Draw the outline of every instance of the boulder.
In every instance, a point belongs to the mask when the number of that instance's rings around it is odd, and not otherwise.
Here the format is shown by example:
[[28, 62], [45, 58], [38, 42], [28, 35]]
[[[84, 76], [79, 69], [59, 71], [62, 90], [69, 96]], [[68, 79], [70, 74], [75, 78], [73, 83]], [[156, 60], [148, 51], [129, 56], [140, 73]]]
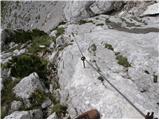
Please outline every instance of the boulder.
[[63, 36], [59, 36], [56, 40], [56, 47], [60, 47], [64, 45], [66, 41], [64, 40]]
[[48, 117], [47, 119], [58, 119], [58, 118], [55, 112], [53, 113], [49, 116]]
[[12, 112], [15, 111], [19, 110], [21, 108], [22, 104], [22, 102], [20, 101], [13, 101], [11, 104], [11, 110]]
[[52, 37], [52, 36], [56, 37], [57, 32], [58, 31], [54, 30], [48, 35]]
[[100, 14], [109, 12], [114, 9], [118, 10], [122, 6], [122, 2], [118, 2], [118, 4], [114, 4], [114, 2], [112, 1], [69, 1], [71, 2], [67, 2], [65, 7], [64, 9], [64, 13], [67, 20], [67, 21], [72, 23], [82, 20], [80, 19], [88, 18], [95, 15], [99, 15]]
[[13, 56], [12, 52], [8, 52], [4, 53], [2, 51], [1, 56], [1, 60], [2, 58], [1, 63], [4, 64], [8, 62], [8, 61], [12, 59], [12, 54]]
[[13, 88], [14, 92], [18, 98], [19, 97], [25, 99], [30, 98], [30, 97], [32, 94], [33, 93], [38, 89], [43, 91], [44, 89], [42, 86], [41, 81], [39, 79], [39, 75], [38, 77], [37, 73], [33, 72], [35, 73], [33, 73], [28, 76], [24, 78]]
[[13, 55], [16, 56], [18, 56], [25, 53], [26, 51], [26, 49], [23, 49], [19, 50], [17, 49], [13, 51]]
[[56, 43], [52, 42], [49, 47], [50, 49], [54, 49], [55, 48], [55, 44]]
[[46, 116], [50, 116], [53, 112], [53, 110], [54, 104], [52, 103], [51, 105], [47, 107], [46, 114]]
[[147, 7], [147, 8], [143, 13], [141, 16], [152, 15], [160, 14], [159, 13], [159, 3], [154, 3], [156, 4], [153, 4]]
[[66, 4], [65, 8], [64, 9], [64, 14], [67, 21], [75, 23], [73, 22], [75, 22], [80, 20], [84, 18], [88, 18], [90, 16], [86, 9], [87, 8], [94, 2], [91, 1], [68, 1]]
[[25, 111], [16, 111], [5, 117], [4, 119], [41, 119], [43, 116], [43, 114], [41, 110], [39, 109], [33, 109], [35, 110]]
[[41, 106], [43, 110], [45, 108], [46, 108], [52, 104], [52, 102], [49, 98], [47, 99], [43, 102]]
[[112, 10], [113, 10], [113, 5], [112, 7], [113, 2], [111, 1], [97, 1], [91, 5], [90, 8], [93, 13], [97, 15], [98, 14], [100, 14], [108, 12]]
[[12, 113], [4, 118], [5, 119], [31, 119], [30, 115], [28, 111], [16, 111]]

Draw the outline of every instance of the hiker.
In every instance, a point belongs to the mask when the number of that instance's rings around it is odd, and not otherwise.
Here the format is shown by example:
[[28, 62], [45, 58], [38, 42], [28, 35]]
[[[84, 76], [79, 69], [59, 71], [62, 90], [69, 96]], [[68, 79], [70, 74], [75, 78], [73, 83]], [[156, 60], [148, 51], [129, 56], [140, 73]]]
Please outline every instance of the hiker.
[[93, 109], [88, 111], [84, 113], [83, 113], [74, 119], [100, 119], [100, 113], [97, 111], [99, 110]]

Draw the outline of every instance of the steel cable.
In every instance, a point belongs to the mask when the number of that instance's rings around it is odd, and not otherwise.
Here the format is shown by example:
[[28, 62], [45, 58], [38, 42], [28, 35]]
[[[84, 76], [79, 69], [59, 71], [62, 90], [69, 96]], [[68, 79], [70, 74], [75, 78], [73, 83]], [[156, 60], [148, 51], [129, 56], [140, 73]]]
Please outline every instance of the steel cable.
[[[113, 85], [101, 72], [96, 69], [97, 68], [93, 66], [92, 63], [90, 63], [87, 59], [85, 60], [91, 67], [92, 69], [93, 67], [93, 71], [94, 70], [101, 76], [106, 80], [104, 81], [108, 81], [106, 82], [119, 93], [129, 104], [133, 107], [145, 118], [146, 115], [138, 108], [129, 100], [126, 96]], [[84, 54], [83, 54], [79, 45], [77, 41], [75, 40], [77, 39], [74, 39], [78, 48], [80, 52], [82, 57], [84, 57]], [[72, 32], [72, 34], [74, 38], [74, 34]]]

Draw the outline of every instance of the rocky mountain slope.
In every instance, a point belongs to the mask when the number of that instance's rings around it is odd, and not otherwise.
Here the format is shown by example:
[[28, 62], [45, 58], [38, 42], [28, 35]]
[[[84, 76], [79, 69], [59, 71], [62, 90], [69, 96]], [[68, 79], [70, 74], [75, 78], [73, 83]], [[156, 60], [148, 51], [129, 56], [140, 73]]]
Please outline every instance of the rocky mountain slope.
[[[1, 62], [1, 88], [2, 98], [1, 117], [6, 119], [11, 118], [19, 119], [26, 118], [74, 118], [78, 115], [88, 110], [95, 108], [100, 112], [101, 118], [143, 118], [143, 116], [116, 91], [113, 87], [108, 84], [107, 80], [115, 86], [120, 91], [141, 111], [145, 114], [148, 112], [153, 112], [158, 118], [159, 102], [158, 58], [158, 44], [159, 24], [158, 1], [135, 2], [133, 1], [74, 1], [60, 2], [56, 1], [38, 2], [24, 1], [26, 2], [1, 2], [2, 9]], [[86, 57], [85, 68], [82, 59], [81, 61], [82, 54]]]

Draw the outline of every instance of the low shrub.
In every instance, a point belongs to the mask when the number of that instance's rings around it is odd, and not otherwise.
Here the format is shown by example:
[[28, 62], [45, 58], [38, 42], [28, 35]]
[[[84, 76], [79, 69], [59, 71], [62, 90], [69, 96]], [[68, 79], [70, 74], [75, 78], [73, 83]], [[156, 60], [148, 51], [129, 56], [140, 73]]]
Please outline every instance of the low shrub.
[[36, 90], [29, 99], [31, 104], [33, 105], [31, 107], [33, 108], [41, 106], [42, 102], [44, 102], [45, 99], [46, 101], [47, 96], [45, 94], [42, 90]]
[[11, 102], [14, 100], [19, 100], [19, 98], [17, 98], [13, 92], [13, 87], [20, 81], [18, 79], [13, 81], [14, 80], [8, 79], [6, 79], [2, 81], [3, 83], [3, 87], [1, 91], [1, 109], [2, 107], [1, 112], [1, 118], [3, 118], [7, 115], [9, 110], [10, 110]]
[[116, 58], [118, 60], [118, 64], [119, 64], [125, 67], [131, 67], [130, 63], [128, 62], [127, 58], [121, 55], [117, 55]]
[[39, 37], [45, 35], [46, 35], [48, 34], [42, 31], [37, 29], [33, 29], [32, 31], [25, 31], [21, 29], [15, 30], [13, 30], [13, 31], [9, 29], [5, 29], [5, 33], [6, 33], [9, 35], [6, 37], [5, 44], [7, 44], [11, 42], [20, 43], [25, 43], [27, 41], [31, 40], [32, 41], [35, 37]]
[[[47, 35], [43, 35], [45, 36], [36, 37], [33, 39], [31, 47], [29, 49], [30, 54], [31, 53], [35, 53], [39, 52], [43, 50], [46, 50], [47, 46], [48, 48], [49, 46], [53, 40], [52, 38]], [[40, 45], [43, 45], [45, 47], [40, 47]]]
[[58, 27], [57, 30], [56, 37], [58, 37], [63, 34], [64, 34], [65, 30], [64, 27]]
[[9, 61], [9, 64], [8, 62], [7, 67], [11, 67], [11, 76], [15, 77], [19, 77], [22, 78], [29, 75], [30, 74], [34, 72], [36, 72], [39, 76], [40, 78], [45, 79], [46, 79], [47, 71], [47, 61], [43, 60], [37, 56], [33, 55], [24, 54], [22, 55], [21, 55], [17, 57], [13, 57], [13, 59]]
[[16, 100], [15, 94], [13, 92], [13, 90], [12, 90], [15, 85], [16, 85], [17, 81], [14, 81], [10, 79], [5, 79], [7, 80], [3, 80], [3, 88], [1, 92], [2, 99], [1, 97], [2, 106], [3, 105], [5, 105], [6, 103], [6, 105], [11, 103], [15, 98]]
[[67, 106], [62, 105], [59, 103], [58, 103], [55, 105], [54, 106], [52, 110], [53, 113], [54, 111], [57, 115], [57, 116], [61, 118], [61, 114], [65, 115], [66, 114]]
[[114, 50], [111, 44], [105, 43], [105, 48], [109, 49], [113, 51], [114, 51]]

